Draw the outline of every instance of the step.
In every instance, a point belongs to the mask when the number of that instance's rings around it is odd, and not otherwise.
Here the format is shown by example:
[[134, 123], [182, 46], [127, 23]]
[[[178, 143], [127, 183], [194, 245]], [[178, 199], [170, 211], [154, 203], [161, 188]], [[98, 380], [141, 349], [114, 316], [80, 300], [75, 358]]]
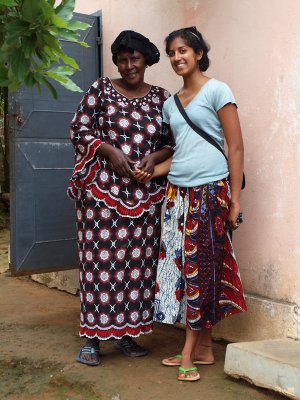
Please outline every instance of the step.
[[276, 391], [292, 399], [300, 399], [300, 341], [289, 339], [277, 339], [273, 340], [268, 340], [248, 342], [236, 343], [229, 344], [226, 351], [224, 372], [232, 377], [240, 379], [244, 379], [255, 385]]

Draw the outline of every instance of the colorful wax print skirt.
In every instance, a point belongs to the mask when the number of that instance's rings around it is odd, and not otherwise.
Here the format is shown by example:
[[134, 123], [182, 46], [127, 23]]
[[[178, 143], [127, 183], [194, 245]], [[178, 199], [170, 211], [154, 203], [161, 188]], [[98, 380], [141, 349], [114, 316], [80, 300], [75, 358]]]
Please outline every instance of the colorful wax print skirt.
[[139, 218], [132, 218], [121, 216], [114, 210], [109, 208], [101, 201], [97, 201], [90, 197], [86, 197], [77, 202], [77, 220], [80, 270], [80, 296], [81, 304], [80, 327], [80, 336], [104, 340], [112, 338], [120, 339], [125, 335], [133, 337], [152, 332], [153, 326], [153, 303], [154, 299], [156, 270], [159, 248], [161, 204], [151, 205], [149, 211], [145, 212]]
[[202, 327], [209, 328], [225, 317], [247, 310], [238, 268], [233, 250], [229, 232], [226, 228], [226, 221], [228, 217], [230, 198], [230, 189], [228, 179], [219, 181], [193, 188], [182, 188], [168, 184], [166, 206], [157, 274], [154, 320], [160, 322], [169, 323], [182, 322], [190, 329], [199, 331]]

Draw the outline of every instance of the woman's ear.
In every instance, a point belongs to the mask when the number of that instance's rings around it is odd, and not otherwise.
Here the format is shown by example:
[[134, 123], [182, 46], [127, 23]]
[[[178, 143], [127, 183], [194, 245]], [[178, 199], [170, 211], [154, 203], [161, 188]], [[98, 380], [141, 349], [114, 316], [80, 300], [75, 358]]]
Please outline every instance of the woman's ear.
[[197, 60], [200, 61], [201, 60], [203, 55], [203, 51], [201, 49], [197, 54], [196, 52], [197, 56]]

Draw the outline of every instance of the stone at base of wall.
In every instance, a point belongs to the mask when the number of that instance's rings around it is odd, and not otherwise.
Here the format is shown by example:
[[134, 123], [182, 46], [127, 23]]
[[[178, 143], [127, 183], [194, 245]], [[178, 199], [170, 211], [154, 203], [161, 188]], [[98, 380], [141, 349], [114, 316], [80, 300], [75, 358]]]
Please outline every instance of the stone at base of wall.
[[76, 294], [78, 291], [78, 270], [71, 270], [69, 271], [63, 271], [48, 273], [31, 275], [31, 279], [35, 281], [45, 285], [51, 288], [56, 288], [60, 290], [65, 291], [72, 294]]
[[224, 369], [225, 373], [235, 378], [242, 378], [255, 385], [274, 390], [292, 399], [296, 399], [300, 400], [300, 341], [288, 339], [282, 339], [280, 340], [270, 340], [229, 344], [226, 351], [225, 364]]
[[226, 340], [232, 342], [272, 339], [285, 338], [300, 339], [300, 322], [299, 307], [295, 304], [281, 302], [250, 295], [246, 295], [246, 300], [248, 308], [247, 312], [243, 313], [227, 318], [216, 325], [213, 330], [214, 337]]

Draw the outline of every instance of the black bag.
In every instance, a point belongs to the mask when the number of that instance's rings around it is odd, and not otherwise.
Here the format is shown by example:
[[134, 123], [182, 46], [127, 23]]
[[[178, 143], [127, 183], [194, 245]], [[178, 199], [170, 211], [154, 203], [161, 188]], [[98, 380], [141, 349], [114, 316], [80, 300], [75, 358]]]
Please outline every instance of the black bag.
[[[179, 99], [177, 94], [175, 94], [174, 97], [175, 102], [181, 114], [190, 127], [204, 139], [220, 151], [228, 162], [228, 159], [224, 151], [214, 139], [199, 127], [192, 122], [189, 118], [184, 109]], [[243, 174], [242, 189], [244, 189], [246, 184], [245, 176], [244, 172]]]

